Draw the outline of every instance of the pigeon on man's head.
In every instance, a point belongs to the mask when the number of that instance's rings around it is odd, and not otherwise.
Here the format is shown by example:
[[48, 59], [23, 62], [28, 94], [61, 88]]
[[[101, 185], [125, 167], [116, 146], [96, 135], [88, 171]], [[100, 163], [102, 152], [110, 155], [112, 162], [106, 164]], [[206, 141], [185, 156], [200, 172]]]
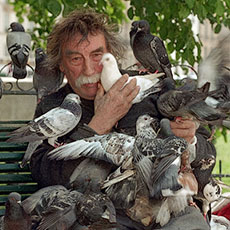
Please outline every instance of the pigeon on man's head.
[[26, 77], [27, 73], [26, 66], [29, 58], [29, 54], [31, 47], [31, 38], [30, 34], [26, 33], [23, 26], [20, 23], [14, 22], [10, 24], [9, 32], [7, 35], [6, 39], [8, 51], [11, 57], [13, 68], [13, 77], [17, 79], [22, 79]]
[[6, 142], [14, 142], [18, 143], [29, 142], [27, 149], [22, 162], [21, 166], [24, 167], [26, 163], [30, 160], [31, 156], [35, 150], [43, 141], [47, 139], [49, 144], [55, 147], [59, 145], [57, 141], [58, 137], [63, 136], [72, 130], [79, 122], [81, 118], [82, 114], [82, 110], [80, 104], [81, 103], [80, 98], [77, 94], [71, 93], [65, 97], [62, 103], [59, 107], [54, 108], [46, 113], [30, 122], [26, 125], [14, 131], [10, 134], [10, 138]]
[[110, 200], [105, 194], [99, 193], [90, 193], [84, 194], [75, 190], [67, 190], [64, 186], [58, 185], [44, 187], [33, 194], [22, 203], [28, 213], [32, 213], [40, 217], [41, 219], [38, 229], [43, 230], [48, 229], [53, 226], [62, 226], [62, 229], [69, 229], [77, 222], [82, 225], [92, 227], [99, 224], [99, 223], [110, 224], [111, 226], [116, 223], [116, 214], [114, 206]]
[[31, 230], [32, 223], [30, 215], [27, 214], [21, 204], [21, 196], [20, 194], [16, 192], [13, 192], [8, 195], [8, 198], [6, 202], [6, 207], [5, 214], [3, 218], [3, 225], [4, 225], [3, 229], [6, 230]]
[[42, 48], [37, 48], [35, 51], [35, 69], [33, 77], [33, 84], [36, 91], [37, 92], [38, 102], [45, 96], [58, 90], [58, 89], [61, 85], [63, 82], [64, 75], [58, 70], [52, 70], [47, 66], [46, 65], [47, 55]]
[[150, 33], [150, 27], [149, 23], [145, 20], [141, 20], [139, 21], [134, 21], [131, 28], [130, 35], [130, 41], [131, 47], [136, 58], [148, 71], [153, 73], [158, 72], [164, 72], [166, 77], [174, 78], [173, 77], [171, 69], [171, 64], [169, 60], [167, 52], [163, 42], [159, 37], [155, 36]]
[[[132, 104], [140, 102], [146, 97], [150, 94], [152, 94], [160, 91], [161, 89], [162, 83], [160, 79], [158, 77], [164, 76], [163, 72], [158, 74], [141, 75], [135, 76], [130, 76], [128, 82], [135, 77], [137, 81], [137, 85], [140, 86], [140, 90], [138, 94], [135, 99], [131, 102], [134, 103]], [[122, 76], [119, 70], [117, 62], [114, 56], [110, 53], [105, 53], [102, 58], [101, 61], [102, 66], [103, 64], [103, 68], [101, 74], [101, 83], [106, 92], [110, 89], [115, 82]]]

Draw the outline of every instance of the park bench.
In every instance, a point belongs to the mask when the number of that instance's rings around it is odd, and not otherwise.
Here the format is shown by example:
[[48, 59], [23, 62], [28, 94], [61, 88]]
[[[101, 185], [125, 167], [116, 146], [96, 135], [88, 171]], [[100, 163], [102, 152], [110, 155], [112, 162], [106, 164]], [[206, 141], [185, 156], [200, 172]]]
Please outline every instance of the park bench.
[[0, 215], [3, 215], [5, 210], [5, 202], [9, 193], [12, 192], [18, 192], [22, 195], [22, 199], [24, 199], [37, 190], [37, 184], [33, 181], [29, 167], [29, 165], [23, 168], [20, 168], [19, 164], [22, 159], [28, 144], [24, 144], [9, 143], [5, 142], [9, 136], [10, 132], [26, 124], [29, 121], [0, 121]]

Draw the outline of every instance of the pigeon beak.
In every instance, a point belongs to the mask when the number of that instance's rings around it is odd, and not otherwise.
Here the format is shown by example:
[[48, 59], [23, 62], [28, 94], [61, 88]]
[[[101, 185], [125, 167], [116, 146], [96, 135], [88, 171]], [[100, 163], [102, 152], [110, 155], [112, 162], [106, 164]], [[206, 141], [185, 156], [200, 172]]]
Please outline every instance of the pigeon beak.
[[22, 204], [21, 203], [20, 199], [19, 201], [17, 201], [18, 204]]

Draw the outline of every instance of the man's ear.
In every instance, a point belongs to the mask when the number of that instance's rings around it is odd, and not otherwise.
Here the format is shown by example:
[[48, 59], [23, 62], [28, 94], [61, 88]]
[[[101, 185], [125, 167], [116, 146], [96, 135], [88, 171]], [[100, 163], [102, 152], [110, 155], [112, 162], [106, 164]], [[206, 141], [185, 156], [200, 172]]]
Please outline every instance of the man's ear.
[[62, 64], [63, 63], [60, 63], [59, 68], [62, 73], [65, 74], [64, 68]]

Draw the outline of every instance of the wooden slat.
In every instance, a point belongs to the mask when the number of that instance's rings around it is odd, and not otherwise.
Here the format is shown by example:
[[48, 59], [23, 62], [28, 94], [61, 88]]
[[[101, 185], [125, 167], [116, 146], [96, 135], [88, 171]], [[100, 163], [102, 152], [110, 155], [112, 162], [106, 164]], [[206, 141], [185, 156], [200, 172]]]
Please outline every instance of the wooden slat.
[[[15, 182], [13, 183], [18, 183], [33, 182], [31, 175], [32, 174], [20, 174], [10, 173], [8, 174], [0, 174], [0, 183], [10, 183]], [[1, 190], [1, 186], [0, 188]]]
[[12, 143], [0, 142], [0, 152], [3, 151], [17, 151], [26, 150], [27, 144], [25, 143], [20, 144], [18, 143]]
[[16, 152], [0, 152], [0, 162], [8, 162], [17, 161], [21, 161], [24, 155], [25, 151], [20, 151]]
[[3, 172], [29, 172], [29, 168], [28, 165], [23, 168], [21, 168], [18, 162], [17, 163], [1, 164], [0, 165], [0, 173]]
[[28, 144], [29, 143], [9, 143], [5, 141], [9, 138], [10, 132], [17, 129], [30, 121], [0, 121], [0, 216], [4, 215], [5, 209], [5, 203], [10, 192], [17, 192], [21, 194], [23, 200], [31, 194], [38, 190], [37, 183], [33, 182], [30, 171], [28, 164], [25, 168], [20, 168], [19, 164], [23, 157]]
[[35, 184], [23, 184], [19, 185], [21, 184], [9, 185], [0, 185], [0, 194], [8, 194], [13, 191], [18, 192], [21, 194], [30, 194], [38, 190], [38, 188], [37, 184], [33, 183]]

